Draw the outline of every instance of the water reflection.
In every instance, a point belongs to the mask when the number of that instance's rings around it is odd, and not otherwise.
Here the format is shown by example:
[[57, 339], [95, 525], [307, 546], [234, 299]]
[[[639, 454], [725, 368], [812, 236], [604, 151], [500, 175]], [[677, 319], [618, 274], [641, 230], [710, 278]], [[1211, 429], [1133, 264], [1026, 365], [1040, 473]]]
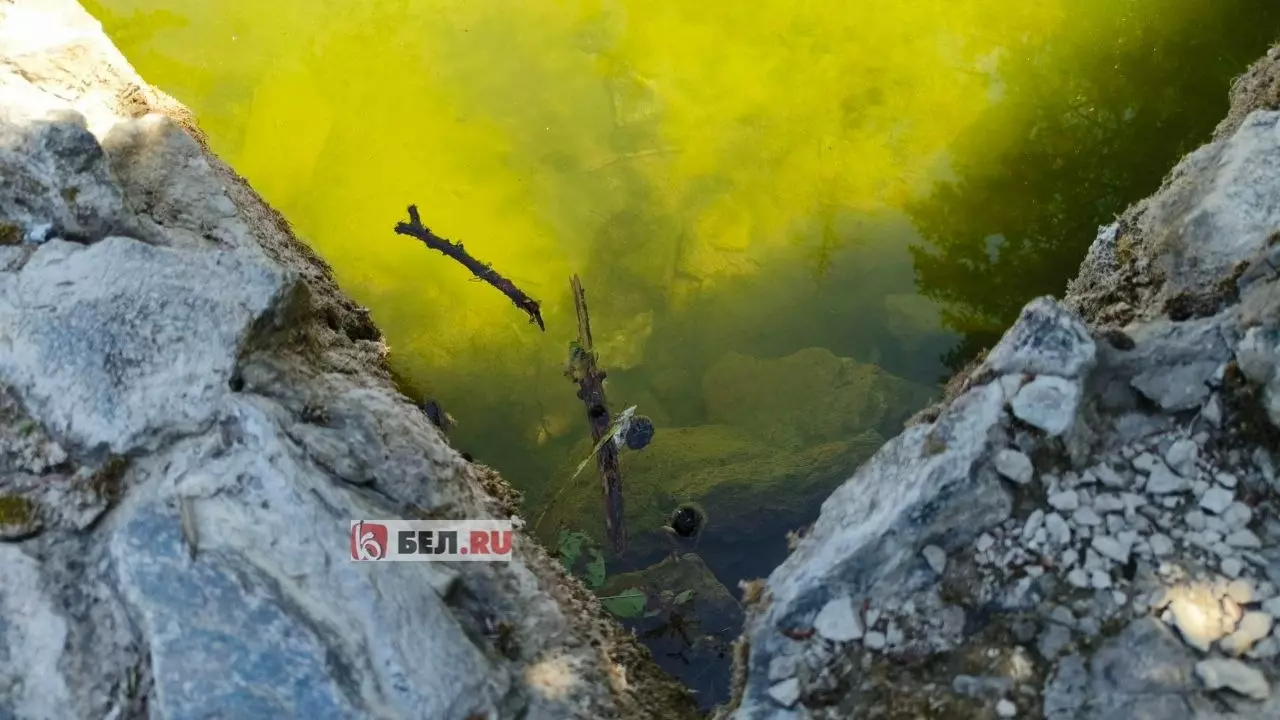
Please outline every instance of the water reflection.
[[1052, 44], [1034, 40], [1008, 43], [1000, 49], [1001, 100], [989, 109], [948, 149], [955, 178], [937, 186], [926, 198], [907, 204], [908, 214], [926, 241], [911, 248], [921, 292], [945, 304], [944, 323], [965, 337], [947, 356], [948, 367], [958, 369], [978, 352], [994, 343], [1027, 300], [1039, 294], [1060, 293], [1075, 272], [1099, 226], [1110, 222], [1131, 203], [1152, 193], [1178, 157], [1204, 141], [1225, 113], [1229, 81], [1280, 35], [1280, 4], [1263, 0], [1237, 0], [1208, 4], [1193, 0], [1160, 3], [1083, 0]]

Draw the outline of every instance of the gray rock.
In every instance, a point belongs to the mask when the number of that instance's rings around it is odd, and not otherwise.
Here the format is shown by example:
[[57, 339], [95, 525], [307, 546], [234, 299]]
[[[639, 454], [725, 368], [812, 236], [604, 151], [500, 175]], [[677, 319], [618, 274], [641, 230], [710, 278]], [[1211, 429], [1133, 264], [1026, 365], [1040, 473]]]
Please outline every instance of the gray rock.
[[813, 623], [814, 630], [823, 637], [836, 642], [846, 642], [859, 639], [863, 636], [863, 628], [859, 620], [851, 597], [846, 595], [828, 602], [817, 615]]
[[1157, 464], [1151, 471], [1144, 489], [1148, 494], [1157, 495], [1167, 495], [1175, 493], [1187, 492], [1190, 488], [1190, 481], [1173, 473], [1162, 464]]
[[941, 548], [935, 545], [929, 545], [922, 549], [922, 554], [933, 571], [941, 576], [945, 570], [947, 562], [947, 556], [945, 551]]
[[1012, 718], [1017, 716], [1017, 705], [1007, 699], [1000, 699], [996, 705], [996, 714], [1002, 718]]
[[1223, 513], [1234, 501], [1234, 493], [1230, 490], [1220, 487], [1214, 487], [1205, 492], [1199, 502], [1199, 506], [1210, 512], [1217, 514]]
[[770, 686], [768, 692], [771, 698], [784, 707], [791, 707], [795, 705], [800, 696], [800, 686], [799, 681], [795, 678], [791, 678]]
[[1217, 361], [1205, 361], [1188, 363], [1170, 368], [1162, 368], [1145, 371], [1136, 376], [1131, 382], [1133, 387], [1168, 413], [1187, 410], [1201, 406], [1209, 395], [1208, 380], [1216, 370], [1218, 365]]
[[1072, 521], [1077, 525], [1088, 527], [1096, 527], [1103, 524], [1103, 520], [1092, 507], [1084, 506], [1077, 509], [1072, 515]]
[[1159, 557], [1164, 557], [1172, 554], [1174, 547], [1173, 542], [1168, 536], [1158, 533], [1152, 535], [1148, 541], [1153, 554]]
[[1049, 541], [1059, 546], [1067, 544], [1071, 541], [1072, 533], [1071, 528], [1059, 513], [1050, 513], [1045, 516], [1045, 528]]
[[1266, 700], [1270, 695], [1270, 685], [1262, 673], [1238, 660], [1233, 659], [1213, 658], [1199, 661], [1195, 667], [1195, 674], [1209, 691], [1228, 689], [1246, 697], [1256, 700]]
[[1080, 401], [1081, 389], [1078, 383], [1055, 376], [1041, 375], [1021, 389], [1010, 404], [1013, 414], [1021, 420], [1044, 431], [1050, 436], [1062, 435], [1074, 422], [1077, 407]]
[[1079, 497], [1076, 491], [1072, 490], [1068, 490], [1052, 494], [1046, 499], [1050, 506], [1059, 511], [1071, 511], [1080, 507]]
[[888, 642], [887, 636], [883, 633], [878, 631], [868, 631], [863, 639], [863, 643], [868, 649], [877, 651], [885, 648]]
[[1174, 442], [1165, 455], [1165, 461], [1170, 468], [1185, 478], [1194, 479], [1199, 449], [1193, 440], [1183, 438]]
[[1224, 539], [1227, 545], [1234, 548], [1242, 548], [1257, 549], [1262, 547], [1262, 542], [1254, 533], [1246, 529], [1233, 532]]
[[1091, 543], [1091, 547], [1101, 555], [1115, 562], [1123, 565], [1128, 562], [1130, 553], [1130, 547], [1126, 544], [1108, 536], [1097, 536], [1092, 539]]
[[1018, 320], [988, 354], [985, 365], [993, 371], [1003, 374], [1018, 373], [1030, 375], [1047, 375], [1070, 379], [1081, 378], [1095, 364], [1096, 346], [1086, 327], [1074, 313], [1064, 308], [1050, 297], [1043, 297], [1033, 300], [1024, 307]]
[[996, 470], [1004, 477], [1016, 483], [1024, 485], [1030, 483], [1033, 478], [1033, 467], [1030, 459], [1023, 453], [1016, 450], [1002, 449], [996, 455], [995, 462]]

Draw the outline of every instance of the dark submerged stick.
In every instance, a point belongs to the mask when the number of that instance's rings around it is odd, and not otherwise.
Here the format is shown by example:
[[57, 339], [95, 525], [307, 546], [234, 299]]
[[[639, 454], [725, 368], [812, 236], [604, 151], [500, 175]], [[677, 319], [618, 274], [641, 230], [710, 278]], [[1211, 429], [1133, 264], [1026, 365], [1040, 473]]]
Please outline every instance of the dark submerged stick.
[[[566, 375], [578, 385], [577, 397], [585, 404], [593, 443], [598, 444], [611, 428], [612, 421], [604, 391], [604, 381], [608, 374], [599, 368], [593, 346], [588, 312], [582, 285], [578, 276], [570, 278], [578, 324], [578, 339], [573, 348], [569, 366]], [[606, 530], [615, 554], [620, 555], [625, 553], [627, 541], [625, 528], [622, 480], [617, 448], [611, 438], [601, 446], [597, 454], [597, 465], [601, 476]]]
[[477, 278], [489, 284], [501, 292], [530, 317], [530, 321], [537, 324], [541, 330], [545, 332], [545, 325], [540, 310], [540, 303], [529, 296], [521, 290], [512, 282], [493, 270], [489, 264], [481, 262], [466, 252], [462, 243], [454, 243], [436, 235], [422, 223], [416, 206], [410, 205], [408, 209], [409, 221], [398, 223], [395, 228], [395, 233], [418, 239], [429, 248], [440, 252], [452, 258], [465, 267]]

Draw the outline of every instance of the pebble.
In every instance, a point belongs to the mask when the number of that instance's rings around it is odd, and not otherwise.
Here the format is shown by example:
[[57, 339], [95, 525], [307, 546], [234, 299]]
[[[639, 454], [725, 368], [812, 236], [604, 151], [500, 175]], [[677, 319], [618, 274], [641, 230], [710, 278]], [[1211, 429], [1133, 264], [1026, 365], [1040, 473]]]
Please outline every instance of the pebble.
[[1126, 509], [1127, 505], [1125, 501], [1122, 497], [1112, 494], [1099, 494], [1093, 501], [1092, 505], [1094, 510], [1100, 513], [1104, 513], [1122, 512]]
[[1238, 482], [1236, 477], [1230, 473], [1220, 472], [1215, 475], [1215, 481], [1219, 484], [1226, 488], [1234, 489], [1237, 485]]
[[977, 539], [975, 546], [975, 550], [980, 553], [985, 552], [995, 544], [995, 539], [990, 534], [984, 533]]
[[868, 649], [875, 650], [883, 649], [887, 643], [887, 639], [884, 633], [877, 631], [868, 631], [863, 639], [863, 643]]
[[1080, 507], [1080, 502], [1078, 493], [1073, 490], [1068, 490], [1056, 493], [1050, 495], [1047, 500], [1049, 505], [1057, 510], [1065, 512], [1074, 510]]
[[1158, 557], [1162, 557], [1170, 555], [1174, 549], [1173, 541], [1167, 536], [1163, 534], [1158, 533], [1152, 535], [1148, 541], [1152, 553]]
[[1253, 512], [1251, 508], [1243, 503], [1236, 501], [1222, 514], [1221, 518], [1224, 523], [1230, 526], [1237, 527], [1241, 527], [1249, 525], [1252, 521], [1253, 517]]
[[1094, 570], [1090, 576], [1090, 585], [1095, 589], [1102, 590], [1110, 588], [1112, 584], [1111, 578], [1109, 574], [1099, 570]]
[[1227, 535], [1224, 541], [1228, 546], [1235, 548], [1241, 548], [1258, 549], [1262, 547], [1261, 540], [1252, 532], [1246, 529], [1242, 529]]
[[768, 692], [772, 699], [781, 705], [789, 708], [795, 705], [800, 696], [800, 687], [799, 680], [794, 677], [773, 685], [769, 687]]
[[1058, 545], [1065, 545], [1070, 543], [1072, 535], [1071, 528], [1061, 515], [1055, 512], [1047, 514], [1045, 518], [1045, 528], [1049, 541]]
[[1155, 467], [1151, 471], [1145, 489], [1147, 493], [1155, 495], [1166, 495], [1188, 491], [1190, 484], [1186, 479], [1175, 474], [1162, 464], [1157, 461]]
[[1083, 570], [1079, 568], [1075, 568], [1068, 573], [1066, 578], [1068, 583], [1078, 588], [1083, 589], [1091, 587], [1091, 580], [1089, 575]]
[[1221, 562], [1219, 568], [1223, 574], [1230, 578], [1237, 578], [1243, 571], [1243, 562], [1233, 557], [1224, 557]]
[[1001, 699], [996, 706], [997, 715], [1002, 718], [1012, 718], [1016, 716], [1017, 712], [1017, 706], [1012, 702], [1007, 699]]
[[995, 468], [1000, 475], [1018, 484], [1024, 485], [1030, 483], [1033, 478], [1033, 467], [1030, 458], [1025, 454], [1019, 451], [1011, 449], [1001, 449], [995, 457]]
[[1071, 380], [1049, 375], [1040, 375], [1022, 387], [1010, 403], [1010, 409], [1018, 419], [1042, 430], [1051, 437], [1062, 435], [1074, 421], [1081, 394], [1081, 386]]
[[1127, 563], [1130, 555], [1130, 547], [1113, 538], [1106, 536], [1097, 536], [1091, 542], [1091, 547], [1101, 555], [1121, 564]]
[[1159, 465], [1159, 461], [1150, 452], [1144, 452], [1133, 458], [1131, 463], [1134, 468], [1142, 472], [1150, 473]]
[[1262, 673], [1238, 660], [1214, 658], [1200, 661], [1195, 666], [1195, 674], [1209, 691], [1229, 689], [1254, 700], [1266, 700], [1270, 695], [1270, 686]]
[[936, 545], [928, 545], [922, 549], [922, 554], [932, 570], [938, 575], [942, 575], [945, 569], [947, 561], [947, 557], [945, 551], [940, 547]]
[[1093, 527], [1101, 525], [1103, 523], [1102, 519], [1093, 508], [1087, 506], [1083, 506], [1076, 509], [1073, 514], [1072, 519], [1075, 524], [1088, 527]]
[[1201, 497], [1198, 504], [1202, 508], [1217, 515], [1222, 514], [1235, 501], [1234, 494], [1231, 490], [1221, 487], [1213, 487], [1205, 492]]
[[1032, 538], [1042, 527], [1045, 517], [1044, 511], [1036, 508], [1028, 517], [1022, 529], [1022, 537], [1025, 539]]
[[824, 638], [837, 642], [846, 642], [863, 638], [863, 628], [857, 617], [852, 597], [846, 596], [828, 602], [817, 615], [813, 623], [814, 630]]
[[1108, 465], [1104, 463], [1096, 466], [1090, 472], [1103, 486], [1114, 489], [1121, 489], [1129, 487], [1130, 483], [1129, 479], [1117, 472]]
[[1182, 476], [1188, 478], [1194, 477], [1196, 462], [1198, 458], [1199, 447], [1190, 439], [1180, 439], [1173, 443], [1165, 454], [1165, 461], [1169, 467]]
[[1224, 652], [1233, 656], [1240, 656], [1252, 649], [1254, 645], [1271, 634], [1274, 621], [1271, 615], [1265, 612], [1255, 611], [1244, 614], [1234, 632], [1221, 640], [1219, 644]]

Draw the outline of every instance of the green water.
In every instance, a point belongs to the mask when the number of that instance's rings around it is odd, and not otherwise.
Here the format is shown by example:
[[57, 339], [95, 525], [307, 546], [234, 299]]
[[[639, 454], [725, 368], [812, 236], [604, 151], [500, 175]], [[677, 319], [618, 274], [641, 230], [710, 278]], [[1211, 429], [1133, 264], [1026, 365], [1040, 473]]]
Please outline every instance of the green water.
[[[1225, 109], [1228, 83], [1280, 35], [1280, 5], [1271, 0], [886, 0], [781, 2], [394, 0], [384, 2], [175, 0], [94, 0], [87, 4], [143, 75], [194, 109], [217, 151], [256, 186], [332, 264], [346, 292], [372, 309], [408, 391], [434, 396], [459, 420], [452, 440], [526, 492], [526, 512], [550, 543], [562, 526], [600, 536], [602, 513], [592, 472], [564, 485], [588, 449], [583, 408], [561, 372], [575, 328], [567, 278], [576, 271], [585, 283], [613, 410], [634, 404], [659, 425], [653, 445], [623, 463], [634, 552], [607, 562], [609, 575], [645, 566], [666, 554], [657, 527], [679, 501], [698, 500], [712, 519], [697, 548], [724, 586], [767, 573], [786, 553], [782, 533], [814, 518], [818, 502], [925, 400], [942, 375], [991, 342], [1029, 297], [1062, 291], [1096, 231], [1129, 203], [1150, 193], [1180, 154], [1206, 139]], [[542, 334], [502, 297], [446, 258], [390, 231], [414, 202], [437, 233], [460, 242], [543, 303], [548, 329]], [[659, 662], [694, 685], [708, 704], [724, 695], [723, 662], [703, 652], [710, 674], [669, 655], [653, 640]]]

